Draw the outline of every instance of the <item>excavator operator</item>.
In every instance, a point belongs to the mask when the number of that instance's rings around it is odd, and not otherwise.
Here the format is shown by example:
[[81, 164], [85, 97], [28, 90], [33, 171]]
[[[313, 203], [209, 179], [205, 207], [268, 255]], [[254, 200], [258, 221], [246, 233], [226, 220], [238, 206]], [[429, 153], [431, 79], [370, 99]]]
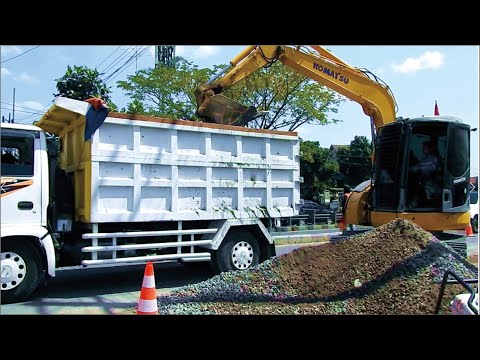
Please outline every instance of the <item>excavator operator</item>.
[[434, 200], [435, 194], [438, 194], [439, 185], [435, 175], [440, 169], [440, 161], [437, 148], [433, 141], [423, 141], [423, 149], [424, 157], [416, 164], [411, 167], [411, 171], [417, 182], [416, 191], [414, 195], [413, 200], [409, 205], [411, 207], [416, 207], [420, 206], [419, 202], [425, 203]]

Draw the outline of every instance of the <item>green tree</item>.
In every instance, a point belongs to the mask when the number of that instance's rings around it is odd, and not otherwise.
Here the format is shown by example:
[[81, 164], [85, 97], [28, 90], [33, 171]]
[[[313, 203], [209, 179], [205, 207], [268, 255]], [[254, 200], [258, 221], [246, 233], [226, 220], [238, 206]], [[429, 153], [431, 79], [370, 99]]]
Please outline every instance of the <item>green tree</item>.
[[371, 158], [372, 153], [371, 142], [364, 136], [355, 136], [354, 140], [351, 141], [350, 146], [346, 147], [342, 147], [338, 149], [336, 156], [339, 166], [339, 171], [344, 177], [344, 183], [353, 187], [366, 180], [371, 179], [371, 169], [372, 165]]
[[258, 110], [264, 112], [262, 116], [250, 122], [249, 127], [269, 129], [285, 129], [293, 131], [303, 124], [315, 124], [324, 125], [340, 121], [328, 118], [329, 113], [337, 113], [338, 109], [336, 107], [342, 100], [340, 96], [330, 89], [289, 68], [277, 61], [270, 67], [261, 69], [252, 74], [225, 91], [223, 94], [242, 104], [255, 106]]
[[206, 69], [199, 69], [198, 66], [178, 56], [175, 60], [175, 68], [162, 67], [139, 70], [133, 75], [128, 76], [126, 81], [117, 81], [118, 87], [126, 91], [126, 94], [132, 98], [132, 103], [128, 105], [127, 111], [135, 110], [137, 114], [142, 114], [177, 119], [194, 119], [196, 110], [196, 100], [194, 94], [196, 87], [205, 83], [212, 74], [212, 70]]
[[331, 157], [328, 149], [320, 147], [319, 141], [301, 141], [300, 144], [301, 153], [300, 164], [300, 173], [304, 180], [303, 184], [301, 184], [301, 197], [305, 199], [319, 200], [318, 193], [335, 186], [334, 175], [339, 172], [338, 165]]
[[122, 112], [126, 112], [130, 114], [145, 114], [146, 112], [145, 108], [142, 102], [137, 99], [135, 99], [127, 105], [127, 109], [123, 109], [124, 111]]
[[[329, 113], [336, 113], [338, 104], [342, 100], [334, 92], [277, 62], [267, 69], [261, 69], [224, 91], [223, 95], [248, 106], [252, 105], [265, 113], [261, 116], [247, 125], [255, 128], [278, 129], [293, 131], [303, 124], [323, 124], [335, 123], [339, 120], [328, 118]], [[143, 104], [143, 114], [172, 118], [194, 119], [197, 106], [194, 91], [200, 85], [205, 84], [212, 75], [226, 66], [216, 66], [212, 69], [199, 69], [196, 65], [177, 56], [175, 68], [160, 67], [155, 69], [140, 70], [135, 74], [127, 77], [126, 81], [117, 82], [118, 87], [126, 91], [127, 95]]]
[[65, 74], [60, 78], [54, 80], [57, 82], [56, 86], [58, 93], [53, 96], [61, 96], [79, 100], [84, 100], [93, 97], [100, 97], [111, 109], [115, 110], [116, 106], [111, 101], [110, 94], [111, 92], [107, 86], [100, 77], [100, 73], [95, 69], [90, 69], [84, 66], [68, 66]]

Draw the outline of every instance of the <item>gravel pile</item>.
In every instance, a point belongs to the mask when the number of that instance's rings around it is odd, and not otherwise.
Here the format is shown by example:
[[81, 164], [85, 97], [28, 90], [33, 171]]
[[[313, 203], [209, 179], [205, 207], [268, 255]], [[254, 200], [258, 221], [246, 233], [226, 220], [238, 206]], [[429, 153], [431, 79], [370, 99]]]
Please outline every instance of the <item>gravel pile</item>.
[[[406, 220], [397, 219], [376, 229], [340, 242], [300, 248], [288, 254], [271, 259], [247, 271], [223, 273], [206, 281], [178, 289], [158, 298], [160, 314], [429, 314], [433, 312], [444, 272], [449, 268], [465, 278], [478, 277], [478, 269], [460, 256], [452, 249], [416, 225]], [[455, 294], [466, 292], [460, 285], [447, 286], [441, 312], [449, 312], [449, 302]]]

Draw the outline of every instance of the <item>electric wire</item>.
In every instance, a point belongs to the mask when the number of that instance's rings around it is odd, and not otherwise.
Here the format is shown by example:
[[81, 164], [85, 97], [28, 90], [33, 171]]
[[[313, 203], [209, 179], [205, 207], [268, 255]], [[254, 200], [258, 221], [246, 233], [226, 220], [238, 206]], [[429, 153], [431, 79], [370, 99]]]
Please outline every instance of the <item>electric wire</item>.
[[1, 62], [2, 64], [11, 60], [15, 59], [28, 53], [31, 51], [35, 50], [36, 49], [41, 46], [36, 46], [20, 54], [15, 56], [2, 61]]

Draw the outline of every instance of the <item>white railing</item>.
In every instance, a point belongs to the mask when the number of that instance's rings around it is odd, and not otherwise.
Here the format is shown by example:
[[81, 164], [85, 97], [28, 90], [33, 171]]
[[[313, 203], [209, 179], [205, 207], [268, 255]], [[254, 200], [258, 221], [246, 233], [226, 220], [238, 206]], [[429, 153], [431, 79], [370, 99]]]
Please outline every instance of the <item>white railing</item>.
[[[94, 232], [83, 234], [81, 238], [92, 241], [92, 246], [87, 246], [82, 248], [82, 252], [92, 254], [91, 260], [82, 260], [81, 264], [85, 266], [92, 265], [126, 263], [146, 261], [156, 261], [181, 259], [187, 261], [206, 261], [210, 260], [210, 254], [208, 251], [195, 253], [195, 246], [207, 246], [212, 244], [212, 239], [204, 239], [196, 240], [195, 235], [215, 234], [218, 230], [218, 228], [182, 230], [182, 225], [180, 221], [178, 225], [178, 230], [146, 231], [119, 232], [109, 233], [101, 233], [95, 232], [99, 225], [93, 227]], [[163, 237], [166, 236], [177, 236], [177, 241], [144, 243], [139, 244], [117, 245], [118, 239], [129, 238]], [[167, 248], [176, 248], [177, 252], [173, 254], [155, 255], [117, 257], [117, 251], [140, 250], [159, 250]], [[98, 239], [111, 239], [111, 245], [98, 245]], [[111, 252], [111, 258], [98, 259], [98, 252], [106, 253]], [[190, 252], [186, 252], [182, 253], [182, 248], [190, 246]], [[189, 236], [190, 240], [182, 241], [185, 235]]]

